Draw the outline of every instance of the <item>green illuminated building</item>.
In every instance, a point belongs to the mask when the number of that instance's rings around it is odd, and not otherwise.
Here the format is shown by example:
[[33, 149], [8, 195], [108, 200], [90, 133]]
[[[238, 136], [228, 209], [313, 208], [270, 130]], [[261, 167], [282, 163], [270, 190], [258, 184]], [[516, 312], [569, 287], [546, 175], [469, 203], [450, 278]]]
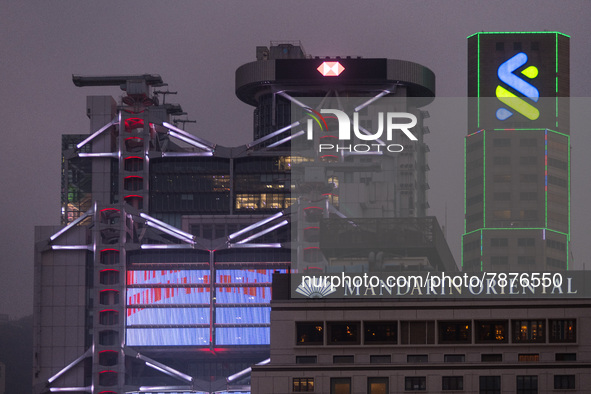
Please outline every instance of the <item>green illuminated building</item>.
[[483, 32], [468, 36], [468, 93], [469, 101], [468, 130], [465, 142], [465, 219], [462, 240], [462, 267], [464, 271], [555, 271], [568, 269], [570, 236], [570, 135], [568, 102], [570, 78], [569, 69], [569, 36], [558, 32]]

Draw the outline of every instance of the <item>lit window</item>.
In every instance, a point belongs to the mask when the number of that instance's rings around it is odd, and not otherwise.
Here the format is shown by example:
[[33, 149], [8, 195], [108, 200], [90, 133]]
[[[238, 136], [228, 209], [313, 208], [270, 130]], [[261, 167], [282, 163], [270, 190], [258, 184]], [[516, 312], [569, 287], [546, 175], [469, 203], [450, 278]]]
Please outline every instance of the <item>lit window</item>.
[[327, 322], [328, 336], [328, 343], [333, 345], [344, 344], [360, 344], [359, 327], [359, 322]]
[[569, 342], [571, 343], [576, 342], [576, 320], [549, 320], [550, 342]]
[[513, 341], [518, 343], [531, 342], [541, 343], [545, 342], [545, 328], [544, 330], [545, 322], [542, 320], [513, 320]]
[[521, 362], [538, 362], [539, 360], [539, 354], [519, 354], [518, 357], [518, 361]]
[[476, 331], [476, 343], [507, 343], [507, 321], [475, 321]]
[[390, 322], [384, 321], [382, 322], [364, 322], [364, 342], [367, 344], [397, 344], [397, 322]]
[[331, 388], [330, 393], [333, 394], [350, 394], [351, 392], [351, 378], [331, 378], [330, 383], [331, 381]]
[[323, 322], [297, 322], [296, 325], [297, 345], [322, 345], [324, 336], [323, 326]]
[[368, 388], [367, 390], [368, 394], [389, 394], [389, 382], [387, 377], [368, 377]]
[[293, 378], [293, 391], [296, 392], [313, 392], [314, 390], [314, 378]]
[[439, 343], [471, 343], [471, 321], [457, 321], [455, 322], [439, 322]]
[[329, 176], [328, 181], [329, 185], [332, 185], [336, 190], [339, 186], [339, 182], [338, 177], [334, 176], [330, 177]]

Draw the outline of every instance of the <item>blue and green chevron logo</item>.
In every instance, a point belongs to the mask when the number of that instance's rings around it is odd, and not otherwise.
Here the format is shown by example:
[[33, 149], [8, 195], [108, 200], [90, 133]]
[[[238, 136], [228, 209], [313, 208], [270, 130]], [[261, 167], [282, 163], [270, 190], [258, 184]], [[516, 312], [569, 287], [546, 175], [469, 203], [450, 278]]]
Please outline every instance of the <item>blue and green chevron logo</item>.
[[[531, 120], [536, 120], [539, 116], [539, 110], [524, 99], [537, 103], [539, 99], [539, 92], [537, 88], [514, 73], [518, 69], [527, 63], [528, 59], [527, 55], [522, 52], [512, 57], [500, 65], [497, 72], [499, 80], [525, 97], [523, 98], [518, 96], [503, 86], [498, 85], [496, 89], [496, 95], [499, 100], [510, 109], [503, 107], [499, 108], [496, 112], [496, 118], [502, 121], [507, 119], [512, 116], [516, 112]], [[530, 79], [536, 78], [538, 74], [538, 69], [534, 66], [530, 66], [520, 72], [526, 77]]]

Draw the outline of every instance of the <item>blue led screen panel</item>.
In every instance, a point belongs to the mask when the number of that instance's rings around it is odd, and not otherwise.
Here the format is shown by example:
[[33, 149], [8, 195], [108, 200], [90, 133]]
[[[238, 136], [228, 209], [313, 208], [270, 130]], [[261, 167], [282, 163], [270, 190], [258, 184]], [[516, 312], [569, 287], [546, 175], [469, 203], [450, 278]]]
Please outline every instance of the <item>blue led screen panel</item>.
[[268, 345], [270, 342], [270, 327], [234, 327], [230, 328], [215, 328], [216, 336], [216, 345]]
[[216, 310], [216, 323], [227, 324], [270, 324], [270, 307], [218, 307]]
[[209, 328], [160, 328], [156, 329], [152, 328], [148, 329], [144, 328], [128, 328], [126, 331], [126, 344], [130, 346], [204, 346], [209, 345], [210, 339]]
[[269, 303], [271, 300], [271, 287], [260, 287], [256, 288], [246, 287], [222, 287], [216, 289], [216, 303], [220, 304], [231, 303]]
[[127, 285], [156, 284], [205, 284], [209, 283], [209, 270], [138, 270], [136, 271], [127, 271]]
[[276, 272], [281, 273], [287, 273], [287, 269], [268, 269], [270, 270], [261, 269], [259, 270], [216, 270], [216, 283], [272, 283], [272, 274]]
[[139, 325], [170, 325], [193, 324], [209, 324], [210, 320], [210, 313], [209, 308], [127, 308], [128, 317], [126, 322], [128, 326]]
[[150, 305], [154, 304], [158, 305], [183, 304], [209, 304], [210, 300], [210, 289], [201, 287], [199, 288], [161, 288], [128, 288], [126, 292], [127, 296], [127, 305], [147, 304]]

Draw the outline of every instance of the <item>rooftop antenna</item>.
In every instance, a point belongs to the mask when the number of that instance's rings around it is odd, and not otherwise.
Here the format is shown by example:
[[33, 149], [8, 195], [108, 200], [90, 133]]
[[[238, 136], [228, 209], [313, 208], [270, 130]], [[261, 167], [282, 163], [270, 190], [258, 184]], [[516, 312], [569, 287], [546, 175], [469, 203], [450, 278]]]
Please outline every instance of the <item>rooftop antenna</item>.
[[196, 120], [182, 119], [174, 119], [173, 122], [175, 126], [179, 124], [180, 122], [182, 125], [182, 129], [185, 129], [185, 124], [188, 123], [196, 123]]
[[[164, 95], [163, 96], [162, 105], [166, 104], [165, 103], [166, 97], [167, 94], [171, 94], [175, 95], [179, 93], [178, 92], [174, 92], [167, 90], [165, 91], [155, 90], [153, 93], [157, 95], [160, 94]], [[165, 85], [167, 85], [166, 83]]]

